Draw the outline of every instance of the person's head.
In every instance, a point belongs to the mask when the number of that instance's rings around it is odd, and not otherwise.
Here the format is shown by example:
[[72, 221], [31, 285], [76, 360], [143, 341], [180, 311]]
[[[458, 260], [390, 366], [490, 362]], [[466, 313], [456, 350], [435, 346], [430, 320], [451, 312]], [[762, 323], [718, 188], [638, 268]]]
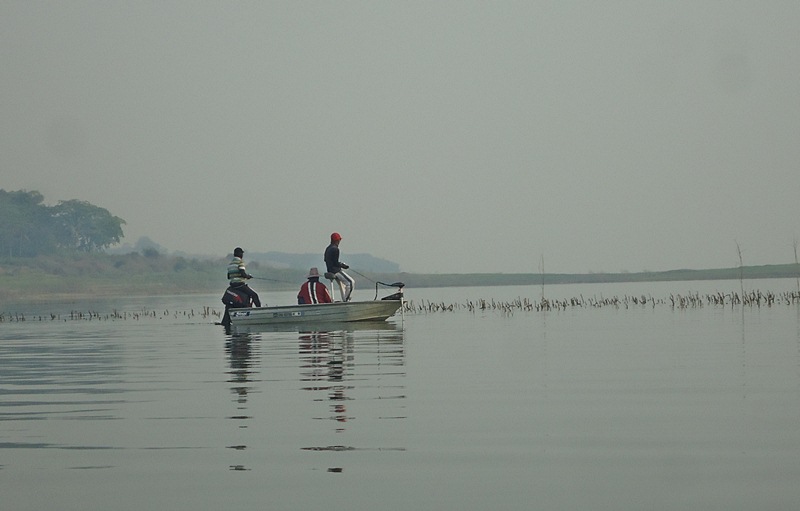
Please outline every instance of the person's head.
[[236, 247], [233, 252], [234, 257], [243, 257], [244, 253], [243, 249], [240, 247]]
[[309, 272], [307, 276], [308, 279], [319, 279], [320, 275], [319, 276], [318, 268], [314, 267], [312, 267]]
[[334, 243], [338, 244], [342, 237], [338, 232], [333, 232], [331, 235], [331, 242]]

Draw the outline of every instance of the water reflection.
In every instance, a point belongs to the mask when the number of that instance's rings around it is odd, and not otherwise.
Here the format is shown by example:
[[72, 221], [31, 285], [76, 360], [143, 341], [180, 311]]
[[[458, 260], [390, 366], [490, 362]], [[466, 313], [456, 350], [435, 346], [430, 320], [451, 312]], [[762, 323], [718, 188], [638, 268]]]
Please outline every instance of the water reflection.
[[348, 398], [346, 393], [350, 387], [345, 380], [345, 371], [352, 373], [353, 356], [353, 337], [352, 332], [341, 331], [337, 332], [314, 331], [300, 333], [300, 345], [301, 381], [311, 384], [303, 387], [303, 390], [315, 392], [326, 392], [326, 398], [315, 398], [315, 401], [330, 401], [329, 407], [330, 415], [326, 417], [316, 417], [316, 419], [330, 419], [340, 423], [335, 431], [340, 432], [345, 431], [345, 424], [348, 420], [346, 404]]
[[[305, 451], [345, 452], [356, 451], [404, 451], [405, 447], [393, 445], [363, 446], [347, 445], [348, 429], [357, 422], [373, 432], [380, 429], [381, 420], [404, 420], [406, 416], [402, 402], [405, 398], [405, 371], [403, 331], [390, 327], [373, 330], [356, 328], [349, 330], [300, 332], [299, 356], [302, 390], [311, 393], [313, 402], [325, 403], [326, 407], [324, 412], [312, 418], [317, 421], [331, 421], [329, 432], [343, 441], [302, 447]], [[363, 415], [356, 415], [349, 406], [357, 400]], [[328, 466], [327, 472], [339, 473], [344, 470], [343, 466]], [[354, 437], [359, 439], [359, 428], [353, 428]], [[322, 431], [319, 438], [329, 437]], [[387, 414], [384, 406], [391, 410]]]
[[[237, 411], [227, 417], [236, 423], [238, 439], [227, 446], [234, 451], [248, 451], [247, 429], [286, 411], [285, 417], [293, 417], [294, 410], [304, 410], [305, 404], [298, 397], [309, 396], [312, 403], [321, 404], [307, 418], [311, 424], [296, 424], [290, 429], [298, 432], [299, 450], [335, 452], [366, 451], [404, 451], [404, 447], [391, 444], [388, 434], [380, 445], [361, 445], [361, 438], [373, 438], [384, 421], [405, 420], [405, 358], [403, 330], [391, 322], [340, 325], [330, 329], [284, 326], [273, 329], [261, 327], [232, 328], [226, 336], [225, 350], [228, 363], [227, 378]], [[254, 392], [266, 392], [265, 385], [270, 385], [269, 393], [273, 416], [268, 418], [252, 412], [250, 402]], [[249, 471], [244, 452], [228, 468], [234, 471]], [[324, 467], [329, 473], [343, 472], [343, 463]], [[350, 408], [353, 403], [358, 403], [358, 415]], [[310, 437], [301, 432], [308, 430], [317, 432]], [[270, 374], [268, 380], [258, 376], [261, 372]], [[285, 386], [280, 384], [292, 382], [300, 384]]]
[[[251, 375], [258, 371], [252, 371], [254, 365], [253, 356], [253, 345], [254, 339], [252, 335], [248, 334], [234, 334], [227, 339], [225, 350], [228, 356], [231, 370], [227, 373], [231, 376], [228, 382], [233, 384], [232, 390], [236, 397], [236, 400], [239, 405], [238, 410], [243, 411], [247, 409], [247, 400], [248, 394], [252, 389]], [[246, 419], [251, 419], [248, 415], [235, 418]], [[247, 427], [246, 424], [239, 427]], [[254, 337], [258, 340], [258, 335]]]
[[[254, 352], [261, 337], [245, 333], [233, 333], [226, 338], [225, 350], [228, 357], [230, 368], [228, 381], [231, 385], [231, 389], [236, 405], [236, 412], [227, 418], [237, 421], [238, 429], [246, 429], [253, 418], [248, 409], [248, 395], [254, 391], [254, 375], [258, 373], [257, 369], [260, 355]], [[227, 448], [238, 451], [244, 451], [248, 446], [244, 443], [235, 443]], [[241, 464], [230, 465], [230, 470], [250, 470]]]
[[247, 333], [290, 332], [294, 332], [302, 335], [315, 332], [322, 333], [330, 333], [376, 331], [392, 331], [396, 332], [402, 329], [402, 327], [390, 321], [363, 321], [350, 323], [336, 322], [322, 322], [314, 323], [313, 329], [306, 323], [286, 323], [270, 325], [232, 325], [226, 330], [226, 334]]

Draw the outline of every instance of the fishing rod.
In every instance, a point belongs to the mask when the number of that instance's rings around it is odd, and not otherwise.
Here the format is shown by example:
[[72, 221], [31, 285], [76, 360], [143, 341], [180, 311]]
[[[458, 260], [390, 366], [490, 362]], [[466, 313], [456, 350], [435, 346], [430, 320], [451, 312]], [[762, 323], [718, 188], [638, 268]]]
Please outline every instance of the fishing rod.
[[[375, 284], [375, 300], [377, 300], [378, 290], [378, 286], [383, 286], [389, 288], [399, 288], [398, 292], [386, 298], [391, 299], [402, 293], [402, 289], [406, 285], [402, 282], [384, 283], [385, 282], [376, 281], [357, 271], [351, 268], [347, 269], [352, 272]], [[289, 284], [293, 283], [284, 280], [267, 278], [263, 277], [251, 276], [251, 279]]]
[[291, 282], [283, 280], [267, 278], [262, 277], [250, 276], [251, 279], [268, 281], [275, 282], [290, 284], [294, 283], [292, 282]]

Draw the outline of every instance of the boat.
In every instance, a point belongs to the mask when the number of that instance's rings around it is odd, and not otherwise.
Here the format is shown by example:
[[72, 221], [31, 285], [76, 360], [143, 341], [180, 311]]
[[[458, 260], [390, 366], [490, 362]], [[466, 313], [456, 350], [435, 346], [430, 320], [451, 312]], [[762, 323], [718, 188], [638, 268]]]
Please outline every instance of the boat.
[[233, 308], [228, 311], [233, 326], [248, 325], [288, 323], [331, 323], [373, 321], [384, 321], [395, 314], [402, 305], [402, 297], [394, 299], [324, 303], [301, 305], [273, 306], [244, 308]]
[[[391, 284], [376, 282], [376, 299], [365, 301], [355, 301], [292, 305], [255, 307], [239, 307], [226, 309], [232, 326], [254, 325], [307, 324], [325, 324], [384, 321], [395, 314], [403, 306], [403, 290], [404, 284], [399, 282]], [[377, 285], [389, 287], [397, 287], [398, 291], [381, 299], [377, 298]]]

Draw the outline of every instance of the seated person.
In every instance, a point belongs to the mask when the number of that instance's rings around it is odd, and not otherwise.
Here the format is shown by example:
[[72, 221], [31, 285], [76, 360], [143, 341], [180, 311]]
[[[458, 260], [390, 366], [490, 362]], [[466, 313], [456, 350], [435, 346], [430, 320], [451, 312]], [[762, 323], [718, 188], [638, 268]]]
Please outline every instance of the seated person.
[[325, 284], [319, 282], [319, 273], [317, 267], [311, 268], [307, 277], [308, 281], [301, 285], [300, 291], [297, 296], [298, 304], [332, 303], [332, 299]]
[[248, 274], [242, 259], [244, 252], [242, 248], [236, 247], [234, 250], [234, 256], [227, 268], [227, 277], [229, 280], [229, 286], [238, 292], [246, 294], [255, 307], [260, 307], [261, 303], [258, 294], [246, 284], [246, 280], [252, 278], [252, 275]]
[[246, 270], [243, 259], [244, 252], [241, 247], [235, 247], [233, 254], [233, 258], [227, 268], [227, 277], [229, 280], [229, 286], [223, 295], [222, 301], [225, 305], [225, 311], [222, 319], [221, 324], [228, 327], [231, 322], [229, 312], [229, 308], [256, 307], [261, 307], [260, 299], [257, 293], [246, 284], [246, 280], [253, 277]]

